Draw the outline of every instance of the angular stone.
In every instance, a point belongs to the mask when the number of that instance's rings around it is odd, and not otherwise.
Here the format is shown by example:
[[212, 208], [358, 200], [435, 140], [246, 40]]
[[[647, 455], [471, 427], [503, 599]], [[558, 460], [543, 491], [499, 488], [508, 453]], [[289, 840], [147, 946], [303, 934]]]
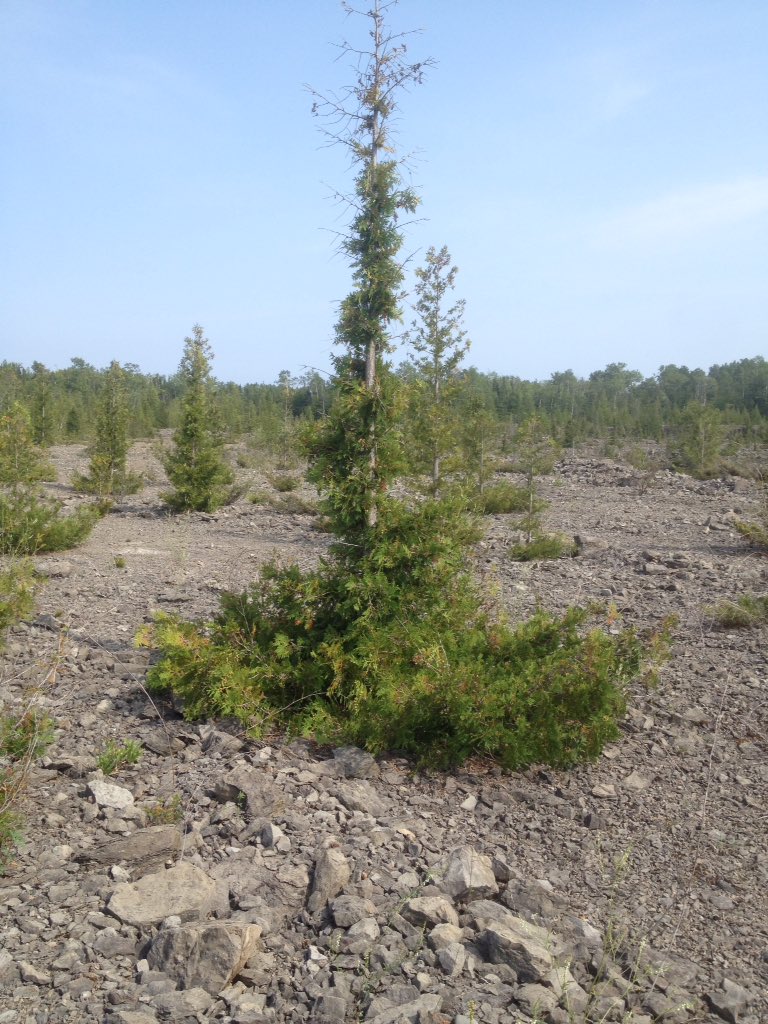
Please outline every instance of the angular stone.
[[167, 917], [176, 915], [184, 922], [199, 920], [205, 917], [209, 911], [214, 899], [216, 888], [215, 882], [198, 867], [185, 862], [170, 869], [145, 876], [136, 882], [123, 883], [117, 886], [107, 905], [108, 911], [125, 923], [141, 927], [160, 923]]
[[184, 991], [159, 993], [153, 996], [153, 1002], [160, 1013], [172, 1019], [192, 1017], [196, 1014], [202, 1014], [209, 1010], [213, 1003], [213, 997], [202, 988], [193, 988]]
[[454, 899], [461, 901], [473, 898], [495, 895], [499, 891], [490, 859], [469, 846], [464, 846], [453, 850], [437, 867], [443, 870], [442, 878], [437, 879], [439, 887]]
[[437, 924], [430, 932], [428, 938], [428, 945], [436, 952], [454, 943], [460, 942], [463, 936], [462, 929], [452, 924], [445, 923]]
[[485, 953], [489, 962], [497, 964], [506, 964], [514, 970], [522, 983], [531, 982], [536, 983], [553, 968], [554, 962], [552, 953], [549, 948], [549, 936], [545, 930], [518, 918], [504, 923], [496, 922], [491, 923], [478, 935], [478, 943]]
[[337, 748], [333, 751], [334, 759], [343, 770], [347, 778], [363, 779], [378, 774], [378, 767], [374, 758], [370, 753], [354, 746]]
[[730, 1024], [737, 1024], [738, 1015], [746, 1008], [751, 1000], [751, 995], [747, 989], [724, 977], [720, 989], [705, 994], [704, 998], [714, 1013]]
[[335, 924], [339, 927], [348, 928], [365, 918], [375, 915], [376, 907], [371, 901], [354, 895], [342, 895], [333, 900], [330, 906], [330, 910]]
[[524, 1012], [538, 1020], [543, 1016], [551, 1013], [557, 1007], [558, 999], [552, 991], [542, 985], [531, 983], [520, 985], [515, 994], [515, 1001]]
[[314, 872], [307, 907], [311, 914], [316, 914], [322, 911], [329, 900], [339, 894], [350, 878], [350, 867], [348, 861], [336, 840], [328, 839], [316, 854]]
[[453, 942], [439, 950], [437, 954], [440, 965], [445, 974], [452, 978], [454, 978], [461, 974], [466, 960], [466, 952], [462, 944], [458, 942]]
[[262, 929], [257, 925], [232, 922], [222, 922], [200, 925], [185, 925], [175, 928], [163, 928], [154, 939], [146, 957], [151, 969], [161, 971], [183, 989], [200, 988], [215, 996], [229, 984], [258, 949]]
[[335, 790], [336, 797], [344, 806], [353, 811], [359, 811], [378, 818], [387, 813], [387, 805], [368, 782], [355, 780], [339, 784]]
[[99, 807], [109, 807], [117, 809], [123, 809], [134, 804], [133, 794], [129, 790], [98, 778], [89, 781], [88, 786], [90, 792]]
[[324, 993], [315, 1000], [310, 1020], [312, 1024], [338, 1024], [345, 1019], [347, 1011], [347, 1001], [342, 996], [328, 993]]
[[426, 926], [430, 927], [445, 923], [457, 926], [459, 922], [458, 915], [448, 899], [436, 895], [435, 897], [417, 897], [407, 900], [401, 911], [401, 915], [408, 921], [418, 927]]
[[139, 865], [143, 870], [149, 866], [158, 866], [181, 850], [182, 838], [180, 827], [173, 825], [158, 825], [138, 830], [129, 836], [105, 841], [95, 848], [78, 852], [75, 858], [79, 861], [92, 861], [102, 864], [116, 864], [122, 861]]
[[341, 950], [345, 953], [352, 953], [363, 954], [369, 951], [372, 945], [380, 937], [380, 929], [374, 918], [365, 918], [352, 925], [341, 939]]
[[417, 1024], [421, 1015], [439, 1011], [442, 1004], [442, 996], [435, 994], [425, 994], [416, 999], [409, 1002], [380, 1012], [366, 1019], [366, 1024], [412, 1024]]
[[649, 788], [651, 784], [650, 780], [642, 776], [636, 772], [632, 772], [623, 779], [621, 784], [623, 788], [631, 792], [642, 792]]

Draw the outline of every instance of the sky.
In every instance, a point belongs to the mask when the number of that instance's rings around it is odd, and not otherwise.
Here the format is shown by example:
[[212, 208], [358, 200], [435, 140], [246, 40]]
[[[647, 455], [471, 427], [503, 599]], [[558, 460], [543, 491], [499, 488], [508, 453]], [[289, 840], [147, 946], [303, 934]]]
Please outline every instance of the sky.
[[[666, 363], [700, 367], [768, 353], [768, 3], [761, 0], [403, 0], [389, 14], [393, 31], [421, 30], [407, 39], [410, 59], [435, 58], [425, 82], [399, 98], [397, 145], [405, 179], [422, 197], [416, 221], [405, 228], [406, 287], [430, 246], [447, 246], [459, 269], [454, 296], [466, 300], [465, 325], [472, 343], [467, 362], [481, 370], [540, 380], [570, 368], [580, 377], [617, 361], [650, 376]], [[365, 46], [367, 25], [329, 0], [0, 0], [0, 359], [63, 368], [75, 356], [101, 367], [116, 359], [152, 373], [174, 374], [193, 324], [201, 323], [214, 351], [217, 378], [253, 383], [330, 367], [338, 303], [350, 289], [350, 270], [337, 245], [351, 215], [339, 196], [352, 190], [353, 172], [343, 149], [325, 144], [307, 86], [327, 94], [354, 82], [354, 67], [338, 43]]]

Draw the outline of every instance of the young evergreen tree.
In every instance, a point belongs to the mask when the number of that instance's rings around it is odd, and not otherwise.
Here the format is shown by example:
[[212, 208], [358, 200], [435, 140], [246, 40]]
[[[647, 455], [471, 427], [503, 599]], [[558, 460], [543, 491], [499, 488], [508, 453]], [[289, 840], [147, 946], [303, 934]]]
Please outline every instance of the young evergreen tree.
[[444, 457], [455, 448], [461, 421], [455, 401], [461, 385], [457, 370], [470, 345], [463, 327], [465, 303], [463, 299], [446, 308], [447, 296], [454, 288], [458, 268], [452, 264], [449, 250], [444, 245], [439, 252], [432, 246], [428, 250], [424, 267], [416, 269], [416, 301], [414, 307], [417, 316], [407, 337], [416, 354], [413, 361], [418, 383], [417, 401], [412, 417], [413, 440], [418, 451], [424, 453], [429, 465], [433, 494], [439, 494]]
[[174, 434], [173, 446], [165, 458], [165, 469], [173, 489], [162, 496], [166, 504], [174, 511], [214, 511], [232, 496], [233, 473], [222, 457], [223, 439], [218, 425], [211, 370], [212, 351], [200, 325], [194, 325], [192, 337], [185, 338], [185, 348], [178, 372], [184, 387], [180, 423]]
[[128, 440], [128, 409], [126, 393], [126, 374], [118, 361], [112, 361], [106, 375], [96, 414], [96, 438], [90, 449], [89, 474], [75, 477], [74, 484], [80, 489], [103, 497], [133, 493], [141, 487], [140, 477], [127, 471], [126, 462], [129, 445]]

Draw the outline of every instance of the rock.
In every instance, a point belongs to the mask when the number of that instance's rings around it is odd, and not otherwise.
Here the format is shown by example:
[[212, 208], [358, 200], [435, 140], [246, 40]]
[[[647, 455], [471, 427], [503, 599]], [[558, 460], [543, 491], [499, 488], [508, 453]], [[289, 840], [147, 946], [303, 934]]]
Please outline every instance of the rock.
[[437, 952], [451, 944], [460, 942], [463, 936], [462, 929], [456, 925], [445, 923], [443, 924], [437, 924], [430, 932], [427, 940], [430, 948]]
[[453, 942], [438, 950], [437, 955], [439, 963], [444, 973], [453, 979], [462, 973], [466, 959], [466, 951], [460, 942]]
[[134, 802], [133, 794], [128, 790], [99, 778], [95, 778], [89, 781], [88, 786], [90, 792], [99, 807], [108, 807], [118, 809], [122, 809], [132, 806]]
[[543, 929], [518, 918], [511, 921], [489, 923], [478, 937], [478, 944], [484, 950], [488, 962], [496, 964], [505, 964], [512, 968], [521, 982], [537, 982], [551, 970], [554, 964], [549, 934]]
[[642, 792], [649, 788], [651, 784], [650, 780], [633, 771], [624, 778], [621, 784], [623, 788], [631, 792]]
[[158, 825], [138, 830], [129, 836], [105, 841], [95, 848], [78, 852], [76, 858], [79, 862], [92, 861], [101, 864], [116, 864], [123, 861], [139, 865], [144, 873], [173, 856], [181, 850], [182, 836], [180, 828], [174, 825]]
[[437, 994], [425, 994], [409, 1002], [388, 1009], [366, 1018], [366, 1024], [405, 1024], [409, 1022], [413, 1024], [419, 1024], [420, 1015], [439, 1011], [442, 1004], [442, 997]]
[[335, 924], [339, 927], [348, 928], [364, 918], [373, 916], [376, 912], [376, 907], [371, 901], [354, 895], [342, 895], [333, 900], [330, 906], [330, 910]]
[[317, 914], [324, 909], [328, 901], [338, 894], [348, 882], [350, 877], [350, 866], [337, 841], [333, 839], [327, 839], [316, 855], [313, 878], [307, 906], [310, 914]]
[[338, 1024], [345, 1019], [347, 1011], [347, 1000], [338, 994], [324, 993], [315, 1000], [310, 1019], [311, 1024]]
[[480, 853], [470, 846], [455, 848], [438, 866], [438, 871], [442, 868], [442, 877], [438, 877], [437, 882], [440, 888], [451, 896], [454, 900], [461, 901], [474, 898], [498, 894], [498, 887], [490, 858]]
[[153, 941], [146, 958], [151, 969], [161, 971], [176, 982], [182, 989], [201, 988], [212, 995], [216, 995], [229, 984], [258, 949], [261, 929], [258, 925], [226, 922], [165, 928], [160, 931]]
[[18, 967], [21, 978], [25, 983], [40, 986], [49, 986], [52, 982], [52, 977], [48, 972], [41, 970], [35, 965], [25, 961], [19, 961]]
[[520, 986], [515, 993], [515, 1001], [524, 1012], [537, 1020], [546, 1015], [551, 1014], [558, 1004], [558, 999], [551, 989], [535, 983], [528, 983]]
[[335, 792], [336, 798], [351, 811], [360, 811], [375, 817], [380, 817], [387, 813], [387, 804], [377, 793], [375, 789], [366, 781], [351, 781], [337, 785]]
[[182, 1019], [207, 1012], [213, 1004], [214, 1000], [212, 996], [202, 988], [194, 988], [183, 991], [159, 993], [153, 996], [152, 1001], [160, 1013], [172, 1019]]
[[375, 919], [371, 918], [365, 918], [352, 925], [341, 939], [341, 950], [345, 953], [366, 954], [373, 944], [380, 937], [380, 929]]
[[125, 923], [140, 926], [157, 925], [167, 917], [176, 915], [184, 922], [199, 920], [205, 917], [210, 909], [214, 899], [216, 888], [215, 882], [199, 868], [189, 863], [185, 862], [167, 870], [145, 876], [138, 881], [118, 885], [106, 905], [109, 912]]
[[459, 922], [458, 915], [451, 903], [443, 897], [417, 897], [407, 900], [400, 912], [403, 918], [418, 927], [426, 926], [431, 927], [440, 924], [445, 923], [457, 926]]
[[708, 992], [703, 997], [714, 1013], [730, 1024], [737, 1024], [739, 1014], [745, 1010], [751, 1001], [751, 995], [748, 990], [728, 979], [724, 978], [719, 989]]
[[358, 779], [370, 778], [378, 773], [378, 767], [375, 760], [371, 754], [357, 747], [349, 746], [334, 749], [333, 754], [335, 760], [347, 778]]

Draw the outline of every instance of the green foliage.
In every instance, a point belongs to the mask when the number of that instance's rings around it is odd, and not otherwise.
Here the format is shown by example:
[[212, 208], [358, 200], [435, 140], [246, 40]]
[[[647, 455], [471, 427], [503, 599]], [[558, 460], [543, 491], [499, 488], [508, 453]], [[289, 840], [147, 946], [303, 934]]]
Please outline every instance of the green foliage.
[[24, 820], [19, 808], [32, 762], [43, 755], [53, 741], [55, 723], [50, 717], [34, 708], [28, 708], [24, 713], [0, 717], [0, 757], [8, 763], [0, 764], [0, 875], [4, 874], [16, 848], [21, 844]]
[[296, 477], [285, 474], [276, 474], [268, 477], [270, 483], [277, 491], [282, 493], [295, 491], [299, 486], [301, 481]]
[[717, 605], [712, 611], [715, 622], [721, 627], [743, 629], [759, 627], [768, 623], [768, 595], [756, 595], [744, 594], [735, 601], [724, 601]]
[[34, 594], [36, 583], [34, 568], [29, 561], [16, 561], [0, 570], [0, 649], [2, 649], [5, 632], [12, 625], [31, 614], [34, 607]]
[[19, 402], [14, 402], [7, 411], [0, 416], [0, 485], [14, 487], [31, 484], [50, 477], [51, 467], [43, 461], [39, 448], [33, 443], [31, 419], [26, 409]]
[[[486, 486], [477, 499], [480, 510], [485, 514], [507, 514], [528, 512], [530, 505], [530, 497], [527, 488], [517, 486], [505, 481]], [[535, 508], [543, 507], [543, 503], [538, 503]]]
[[224, 504], [234, 496], [232, 485], [234, 476], [222, 457], [223, 439], [218, 426], [210, 366], [211, 349], [200, 325], [195, 325], [192, 338], [187, 337], [179, 372], [184, 386], [180, 424], [174, 435], [173, 449], [165, 456], [165, 470], [174, 489], [161, 497], [173, 511], [180, 512], [192, 510], [210, 512]]
[[73, 483], [82, 491], [102, 496], [130, 494], [138, 491], [143, 484], [139, 475], [127, 472], [126, 463], [128, 448], [128, 412], [125, 377], [125, 372], [118, 362], [113, 361], [105, 378], [102, 395], [97, 408], [96, 425], [96, 438], [90, 449], [90, 462], [88, 475], [77, 475]]
[[140, 760], [142, 752], [141, 744], [135, 741], [130, 740], [121, 745], [111, 739], [97, 759], [98, 766], [105, 776], [110, 776], [127, 764], [135, 764]]
[[13, 491], [0, 491], [0, 554], [28, 555], [63, 550], [76, 546], [86, 538], [102, 513], [101, 509], [95, 505], [84, 506], [65, 516], [60, 515], [61, 503], [47, 499], [28, 489]]
[[184, 814], [181, 797], [177, 792], [171, 796], [154, 804], [150, 805], [146, 808], [147, 820], [149, 825], [178, 824], [183, 820]]
[[534, 530], [528, 533], [528, 539], [523, 542], [511, 545], [507, 553], [509, 558], [515, 561], [533, 561], [559, 559], [565, 557], [575, 557], [578, 553], [578, 547], [573, 538], [568, 538], [561, 535], [540, 533]]
[[446, 456], [455, 450], [460, 431], [460, 415], [456, 399], [462, 383], [457, 370], [469, 347], [462, 325], [465, 304], [462, 299], [446, 309], [445, 304], [448, 293], [454, 288], [458, 268], [452, 265], [448, 249], [444, 246], [439, 252], [432, 246], [427, 252], [425, 266], [416, 270], [416, 300], [414, 307], [416, 318], [407, 338], [416, 354], [412, 364], [414, 374], [410, 391], [411, 399], [407, 426], [411, 442], [409, 447], [414, 469], [418, 472], [430, 472], [433, 493], [438, 494]]
[[754, 548], [759, 551], [768, 553], [768, 483], [762, 483], [760, 507], [756, 521], [749, 522], [745, 521], [737, 521], [735, 525], [737, 530], [748, 542]]
[[670, 445], [670, 459], [674, 467], [700, 478], [705, 478], [717, 475], [721, 468], [721, 459], [725, 433], [721, 415], [714, 407], [704, 405], [698, 401], [690, 401], [678, 419], [673, 440]]
[[327, 741], [350, 741], [375, 752], [398, 750], [424, 763], [442, 766], [459, 763], [472, 754], [489, 754], [509, 769], [536, 762], [563, 765], [598, 754], [604, 742], [617, 735], [616, 718], [624, 708], [623, 684], [640, 671], [643, 647], [631, 629], [612, 635], [588, 626], [588, 612], [573, 608], [560, 618], [544, 612], [513, 628], [487, 617], [470, 577], [463, 552], [476, 533], [457, 502], [428, 500], [410, 509], [387, 498], [380, 507], [377, 543], [351, 574], [337, 562], [324, 564], [314, 573], [304, 574], [296, 567], [267, 567], [249, 592], [224, 598], [220, 615], [205, 627], [164, 616], [145, 631], [140, 641], [159, 649], [163, 658], [151, 668], [147, 684], [154, 690], [172, 690], [182, 698], [186, 717], [236, 716], [257, 736], [277, 725]]
[[25, 760], [35, 760], [43, 755], [53, 741], [55, 724], [51, 717], [34, 709], [30, 709], [20, 716], [11, 715], [0, 718], [0, 756], [15, 762]]

